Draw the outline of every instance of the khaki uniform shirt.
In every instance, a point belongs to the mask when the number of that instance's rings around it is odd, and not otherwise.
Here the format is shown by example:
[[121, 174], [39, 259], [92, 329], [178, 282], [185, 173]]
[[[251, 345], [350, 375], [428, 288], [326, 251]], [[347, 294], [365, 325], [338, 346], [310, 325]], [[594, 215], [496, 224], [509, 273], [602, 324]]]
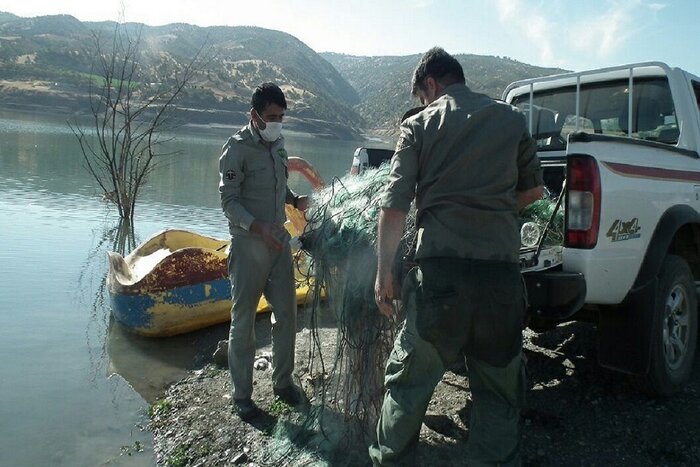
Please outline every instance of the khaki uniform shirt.
[[281, 135], [268, 149], [251, 122], [230, 138], [223, 147], [223, 152], [219, 161], [220, 180], [219, 189], [223, 211], [229, 222], [230, 235], [249, 235], [250, 226], [255, 219], [280, 225], [286, 222], [285, 203], [291, 204], [296, 195], [288, 188], [287, 153], [284, 147], [284, 139]]
[[416, 198], [418, 239], [416, 258], [450, 257], [518, 263], [520, 242], [516, 193], [542, 185], [542, 172], [536, 153], [536, 143], [528, 133], [525, 117], [511, 106], [473, 92], [466, 85], [454, 84], [445, 88], [442, 95], [422, 111], [402, 123], [401, 132], [392, 161], [388, 184], [383, 195], [382, 206], [408, 211], [412, 199]]

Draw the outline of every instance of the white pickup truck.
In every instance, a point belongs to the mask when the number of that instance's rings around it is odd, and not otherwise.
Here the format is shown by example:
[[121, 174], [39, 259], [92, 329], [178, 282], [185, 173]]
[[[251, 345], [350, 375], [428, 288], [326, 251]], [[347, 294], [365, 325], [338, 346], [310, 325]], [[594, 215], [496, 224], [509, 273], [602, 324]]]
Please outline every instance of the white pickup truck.
[[[658, 396], [668, 396], [683, 388], [693, 368], [698, 334], [698, 300], [696, 292], [700, 271], [700, 78], [657, 61], [517, 81], [506, 87], [502, 99], [519, 108], [527, 116], [531, 133], [537, 140], [546, 185], [552, 200], [564, 213], [560, 244], [545, 246], [543, 234], [535, 244], [523, 242], [520, 257], [529, 299], [529, 326], [539, 330], [570, 320], [592, 320], [598, 327], [598, 356], [601, 365], [630, 374], [645, 391]], [[351, 173], [359, 173], [391, 157], [393, 150], [358, 148], [354, 155]]]
[[[524, 271], [531, 305], [532, 322], [540, 326], [575, 319], [593, 319], [598, 329], [598, 354], [601, 365], [628, 373], [653, 395], [669, 396], [683, 387], [693, 369], [698, 333], [698, 300], [696, 290], [700, 272], [700, 78], [658, 62], [648, 62], [519, 81], [508, 86], [502, 95], [505, 101], [521, 109], [528, 118], [531, 133], [537, 140], [547, 188], [555, 196], [561, 192], [564, 211], [563, 241], [554, 268]], [[529, 255], [538, 264], [537, 251]]]

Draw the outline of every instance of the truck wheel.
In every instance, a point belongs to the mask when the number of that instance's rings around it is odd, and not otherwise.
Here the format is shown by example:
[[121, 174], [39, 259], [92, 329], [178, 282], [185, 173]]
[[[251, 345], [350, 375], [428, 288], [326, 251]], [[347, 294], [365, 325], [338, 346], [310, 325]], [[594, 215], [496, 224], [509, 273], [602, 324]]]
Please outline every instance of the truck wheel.
[[686, 261], [681, 257], [674, 255], [667, 255], [661, 268], [659, 278], [651, 346], [651, 356], [649, 372], [642, 382], [643, 388], [655, 396], [667, 397], [681, 390], [689, 378], [693, 367], [698, 334], [698, 303], [693, 275]]

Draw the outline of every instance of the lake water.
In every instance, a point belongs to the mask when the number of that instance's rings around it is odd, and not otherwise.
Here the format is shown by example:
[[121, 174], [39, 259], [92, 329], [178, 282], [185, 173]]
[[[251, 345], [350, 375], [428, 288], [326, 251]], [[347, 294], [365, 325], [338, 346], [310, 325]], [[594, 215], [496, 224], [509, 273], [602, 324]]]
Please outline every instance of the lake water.
[[[41, 117], [12, 112], [0, 112], [0, 268], [0, 371], [0, 466], [41, 466], [154, 465], [152, 435], [147, 429], [149, 405], [156, 401], [165, 386], [207, 361], [218, 340], [227, 337], [227, 324], [169, 339], [148, 339], [129, 334], [112, 321], [102, 285], [107, 269], [106, 252], [114, 248], [114, 232], [118, 219], [117, 211], [102, 201], [100, 191], [85, 170], [78, 143], [62, 117]], [[228, 229], [218, 203], [218, 158], [222, 144], [232, 130], [189, 129], [179, 132], [171, 147], [183, 152], [156, 170], [137, 204], [134, 224], [137, 240], [143, 240], [164, 228], [183, 228], [226, 239]], [[324, 140], [296, 135], [287, 135], [287, 152], [309, 160], [326, 180], [348, 172], [356, 146], [390, 147], [390, 144]], [[294, 189], [308, 193], [308, 187], [298, 179], [290, 179]]]

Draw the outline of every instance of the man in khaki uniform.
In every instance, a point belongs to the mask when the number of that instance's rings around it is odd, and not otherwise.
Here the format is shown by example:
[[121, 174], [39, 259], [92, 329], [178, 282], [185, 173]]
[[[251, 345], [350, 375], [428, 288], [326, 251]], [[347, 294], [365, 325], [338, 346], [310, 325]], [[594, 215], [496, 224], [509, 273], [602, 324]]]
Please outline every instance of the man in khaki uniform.
[[403, 122], [383, 200], [379, 223], [379, 262], [375, 286], [376, 300], [381, 312], [389, 318], [394, 312], [392, 300], [396, 298], [392, 266], [410, 203], [416, 200], [418, 237], [416, 257], [419, 266], [408, 274], [401, 297], [408, 314], [388, 360], [385, 379], [386, 392], [377, 428], [377, 441], [368, 450], [375, 465], [407, 465], [416, 461], [413, 453], [430, 399], [446, 368], [465, 357], [472, 399], [467, 465], [520, 465], [519, 414], [525, 390], [521, 353], [525, 305], [519, 266], [519, 209], [542, 196], [542, 175], [534, 140], [529, 136], [524, 116], [508, 105], [467, 89], [461, 64], [439, 47], [425, 53], [413, 76], [413, 92], [427, 108]]
[[305, 401], [303, 393], [293, 383], [296, 325], [296, 309], [294, 276], [289, 234], [283, 226], [286, 220], [285, 204], [291, 204], [301, 210], [307, 209], [307, 196], [298, 196], [287, 187], [287, 156], [281, 131], [282, 122], [287, 105], [284, 95], [279, 87], [271, 83], [265, 83], [256, 89], [252, 97], [251, 121], [228, 140], [219, 161], [220, 180], [219, 187], [223, 211], [228, 220], [232, 240], [228, 261], [228, 269], [232, 287], [232, 309], [228, 351], [229, 365], [232, 380], [234, 409], [244, 421], [251, 420], [261, 413], [252, 400], [252, 375], [256, 346], [254, 327], [258, 303], [263, 293], [272, 307], [273, 387], [275, 395], [293, 406]]

